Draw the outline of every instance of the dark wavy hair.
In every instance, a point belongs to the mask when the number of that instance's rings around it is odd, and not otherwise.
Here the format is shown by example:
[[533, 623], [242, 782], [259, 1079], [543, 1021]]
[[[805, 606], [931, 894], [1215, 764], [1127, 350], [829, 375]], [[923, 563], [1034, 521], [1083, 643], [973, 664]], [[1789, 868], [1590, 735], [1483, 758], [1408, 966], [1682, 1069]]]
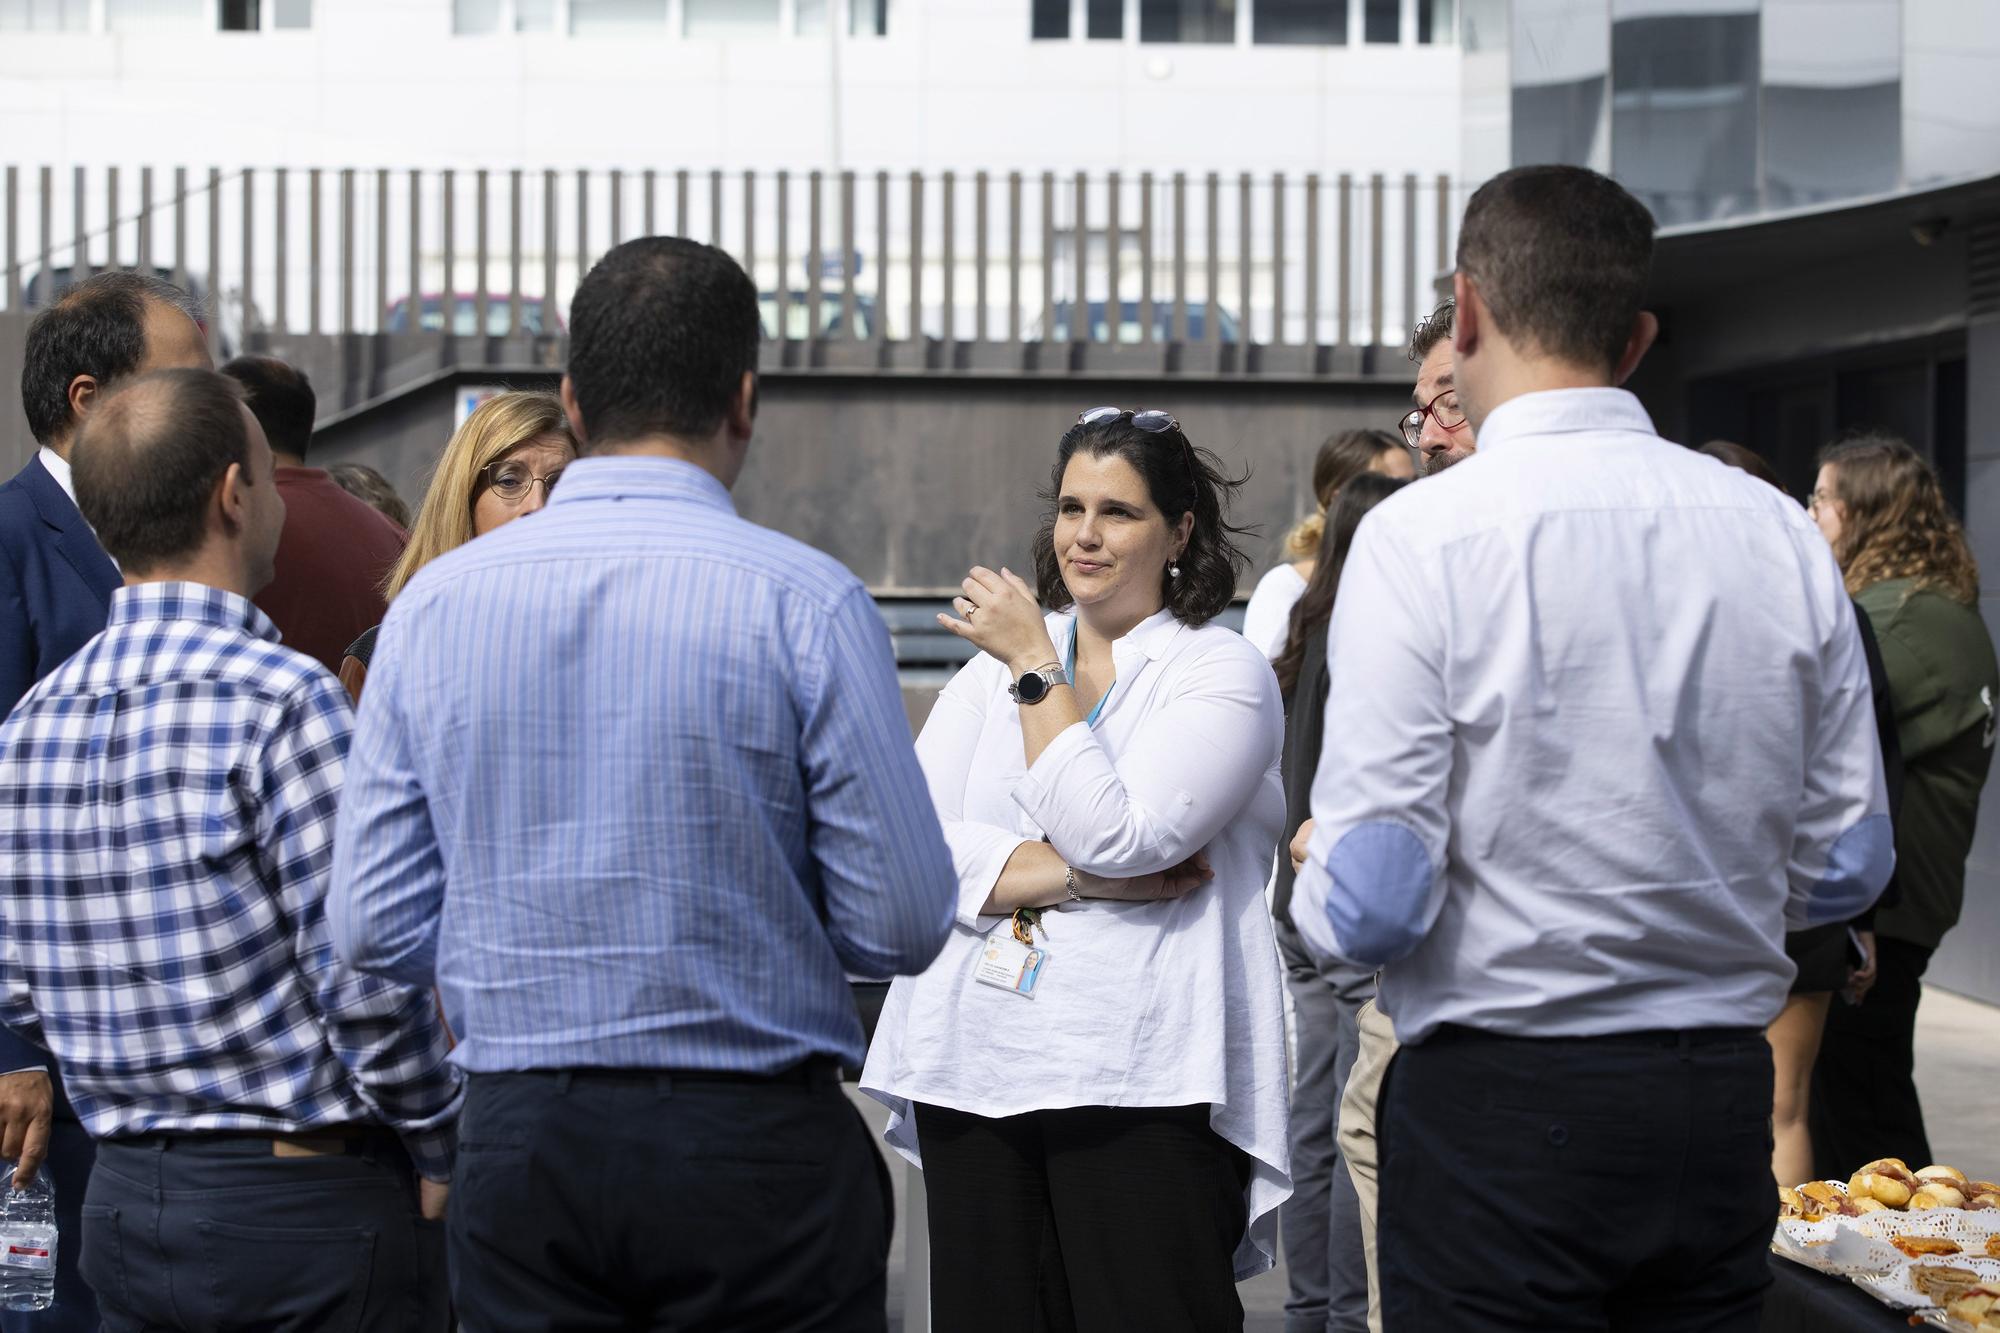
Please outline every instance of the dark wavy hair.
[[1411, 483], [1375, 473], [1362, 473], [1342, 488], [1328, 514], [1326, 529], [1311, 579], [1292, 610], [1286, 646], [1273, 661], [1282, 696], [1289, 697], [1298, 679], [1307, 643], [1313, 634], [1326, 633], [1345, 561], [1362, 518], [1384, 499]]
[[1195, 517], [1188, 542], [1178, 561], [1182, 575], [1176, 580], [1161, 570], [1162, 604], [1184, 623], [1196, 627], [1214, 618], [1230, 604], [1247, 557], [1234, 540], [1255, 530], [1228, 522], [1228, 507], [1250, 474], [1231, 477], [1213, 452], [1195, 447], [1180, 428], [1159, 432], [1139, 431], [1129, 413], [1073, 426], [1062, 436], [1048, 487], [1038, 495], [1047, 508], [1032, 547], [1037, 594], [1045, 607], [1058, 612], [1074, 604], [1060, 571], [1053, 540], [1064, 474], [1072, 457], [1080, 451], [1097, 458], [1116, 457], [1128, 463], [1144, 480], [1150, 500], [1172, 526], [1186, 512]]

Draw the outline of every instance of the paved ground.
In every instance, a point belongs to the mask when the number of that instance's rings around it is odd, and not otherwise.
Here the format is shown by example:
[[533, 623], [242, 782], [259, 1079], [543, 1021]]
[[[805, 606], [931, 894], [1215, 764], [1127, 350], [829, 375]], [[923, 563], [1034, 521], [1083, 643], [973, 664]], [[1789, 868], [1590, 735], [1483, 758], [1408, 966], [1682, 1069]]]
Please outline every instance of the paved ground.
[[[2000, 1009], [1929, 988], [1919, 1013], [1917, 1073], [1933, 1149], [1939, 1160], [1959, 1167], [1975, 1179], [2000, 1179]], [[1246, 1313], [1246, 1333], [1280, 1333], [1286, 1288], [1283, 1267], [1240, 1286]], [[901, 1158], [890, 1159], [897, 1184], [899, 1230], [890, 1261], [889, 1282], [890, 1329], [898, 1333], [906, 1327], [903, 1318], [908, 1223], [905, 1171]], [[850, 1088], [850, 1093], [879, 1134], [887, 1116], [875, 1102]], [[906, 1325], [914, 1333], [922, 1324]]]

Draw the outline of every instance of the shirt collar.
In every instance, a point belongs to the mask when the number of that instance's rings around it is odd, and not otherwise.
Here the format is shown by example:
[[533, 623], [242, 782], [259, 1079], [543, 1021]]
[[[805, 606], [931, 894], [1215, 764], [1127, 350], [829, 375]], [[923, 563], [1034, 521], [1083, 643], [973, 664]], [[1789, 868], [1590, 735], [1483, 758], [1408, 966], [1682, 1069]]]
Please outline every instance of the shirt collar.
[[69, 498], [72, 504], [76, 503], [72, 470], [68, 461], [48, 446], [40, 446], [37, 456], [45, 470], [49, 473]]
[[638, 498], [687, 500], [733, 514], [736, 510], [729, 492], [715, 476], [695, 464], [679, 459], [613, 455], [580, 459], [566, 467], [549, 501], [550, 507], [587, 501]]
[[108, 625], [164, 620], [191, 621], [244, 631], [259, 639], [278, 642], [282, 636], [273, 622], [248, 600], [232, 592], [194, 581], [162, 581], [123, 586], [114, 590], [108, 618]]
[[1621, 388], [1594, 387], [1550, 390], [1522, 394], [1491, 410], [1478, 430], [1476, 444], [1481, 453], [1514, 438], [1578, 432], [1628, 431], [1654, 435], [1658, 434], [1648, 413], [1633, 394]]
[[[1170, 608], [1164, 608], [1131, 629], [1128, 633], [1113, 644], [1114, 665], [1124, 653], [1137, 652], [1149, 660], [1157, 660], [1165, 651], [1180, 626], [1180, 622]], [[1075, 635], [1076, 621], [1073, 611], [1069, 617], [1067, 636]], [[1057, 644], [1059, 651], [1068, 652], [1068, 637]]]

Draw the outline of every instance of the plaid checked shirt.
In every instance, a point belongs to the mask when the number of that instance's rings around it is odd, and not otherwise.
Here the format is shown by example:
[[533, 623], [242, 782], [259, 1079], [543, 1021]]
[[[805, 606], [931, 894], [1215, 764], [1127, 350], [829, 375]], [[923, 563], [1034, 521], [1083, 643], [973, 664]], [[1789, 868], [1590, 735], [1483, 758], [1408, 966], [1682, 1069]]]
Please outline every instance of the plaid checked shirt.
[[304, 1132], [337, 1124], [382, 1122], [399, 1133], [424, 1176], [448, 1178], [463, 1090], [430, 992], [356, 973], [334, 957], [324, 912], [336, 811], [352, 721], [345, 691], [318, 663], [277, 645], [276, 627], [244, 598], [200, 584], [168, 581], [118, 589], [106, 629], [30, 692], [0, 726], [0, 1020], [54, 1053], [79, 1116], [94, 1138], [172, 1131]]

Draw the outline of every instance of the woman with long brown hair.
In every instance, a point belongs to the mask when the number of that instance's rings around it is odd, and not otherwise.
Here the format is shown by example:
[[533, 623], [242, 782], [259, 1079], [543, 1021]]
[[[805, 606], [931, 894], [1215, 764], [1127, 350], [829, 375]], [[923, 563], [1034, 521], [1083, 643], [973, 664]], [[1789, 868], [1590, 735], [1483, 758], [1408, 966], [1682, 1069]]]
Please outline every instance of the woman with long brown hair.
[[1979, 611], [1977, 566], [1932, 466], [1904, 441], [1866, 434], [1825, 449], [1809, 508], [1841, 566], [1848, 590], [1867, 613], [1879, 640], [1894, 705], [1905, 779], [1896, 833], [1898, 900], [1878, 911], [1871, 941], [1878, 979], [1859, 1004], [1832, 1007], [1814, 1076], [1810, 1121], [1818, 1176], [1842, 1177], [1870, 1159], [1895, 1156], [1915, 1164], [1932, 1160], [1912, 1070], [1914, 1028], [1922, 975], [1941, 938], [1958, 920], [1980, 796], [1991, 765], [2000, 666]]
[[1375, 992], [1374, 969], [1332, 960], [1320, 961], [1306, 948], [1289, 916], [1295, 872], [1285, 847], [1310, 815], [1310, 795], [1321, 751], [1323, 714], [1330, 682], [1326, 652], [1329, 626], [1343, 566], [1360, 522], [1376, 505], [1408, 484], [1402, 479], [1365, 472], [1347, 481], [1330, 507], [1312, 575], [1288, 618], [1287, 635], [1273, 661], [1285, 710], [1285, 736], [1281, 762], [1287, 810], [1272, 898], [1274, 929], [1296, 1018], [1296, 1047], [1289, 1136], [1294, 1192], [1280, 1210], [1280, 1238], [1284, 1245], [1290, 1289], [1287, 1301], [1288, 1325], [1357, 1330], [1367, 1322], [1368, 1293], [1359, 1202], [1336, 1143], [1337, 1110], [1359, 1047], [1358, 1013]]
[[[576, 444], [559, 399], [552, 392], [506, 391], [483, 402], [453, 434], [437, 464], [402, 555], [384, 580], [385, 599], [392, 602], [412, 577], [432, 560], [506, 523], [541, 509], [566, 465], [576, 458]], [[378, 627], [369, 629], [347, 651], [338, 674], [354, 700], [359, 700]]]
[[1415, 472], [1409, 449], [1394, 435], [1382, 430], [1356, 429], [1335, 433], [1322, 444], [1315, 458], [1312, 480], [1316, 508], [1288, 531], [1283, 548], [1284, 560], [1260, 579], [1246, 606], [1243, 635], [1267, 657], [1274, 658], [1286, 644], [1292, 608], [1299, 601], [1313, 575], [1330, 507], [1345, 485], [1358, 476], [1376, 474], [1399, 479], [1413, 479]]

